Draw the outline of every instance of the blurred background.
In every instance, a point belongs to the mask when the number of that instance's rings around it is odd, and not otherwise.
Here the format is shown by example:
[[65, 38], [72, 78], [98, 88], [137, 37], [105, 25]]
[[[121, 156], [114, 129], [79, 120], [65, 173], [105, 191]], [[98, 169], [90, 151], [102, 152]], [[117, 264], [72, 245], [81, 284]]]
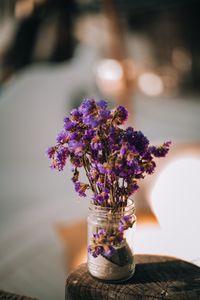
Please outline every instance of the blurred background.
[[75, 193], [71, 181], [70, 167], [63, 173], [52, 172], [49, 168], [49, 162], [45, 155], [46, 148], [55, 143], [55, 138], [62, 126], [63, 118], [86, 97], [108, 100], [111, 107], [121, 104], [127, 107], [129, 114], [129, 125], [142, 130], [152, 143], [158, 144], [166, 140], [172, 140], [172, 148], [167, 158], [158, 162], [158, 166], [155, 175], [145, 179], [135, 197], [138, 221], [134, 241], [135, 253], [147, 253], [172, 255], [200, 265], [199, 215], [200, 207], [199, 173], [200, 167], [200, 40], [199, 32], [200, 2], [196, 0], [138, 0], [0, 0], [0, 289], [48, 300], [64, 299], [65, 278], [69, 271], [86, 259], [86, 222], [88, 206], [87, 200], [79, 199]]

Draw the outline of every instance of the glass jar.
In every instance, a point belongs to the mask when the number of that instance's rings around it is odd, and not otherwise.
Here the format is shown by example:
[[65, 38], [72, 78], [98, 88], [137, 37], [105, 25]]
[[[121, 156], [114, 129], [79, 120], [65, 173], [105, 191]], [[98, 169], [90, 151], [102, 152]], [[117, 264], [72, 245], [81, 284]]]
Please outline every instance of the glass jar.
[[88, 225], [88, 258], [87, 262], [88, 266], [88, 270], [92, 276], [102, 280], [116, 282], [124, 281], [130, 278], [134, 273], [135, 269], [135, 265], [133, 253], [133, 237], [136, 218], [134, 213], [135, 211], [135, 206], [133, 201], [129, 199], [126, 207], [121, 207], [115, 208], [98, 206], [91, 203], [89, 208]]

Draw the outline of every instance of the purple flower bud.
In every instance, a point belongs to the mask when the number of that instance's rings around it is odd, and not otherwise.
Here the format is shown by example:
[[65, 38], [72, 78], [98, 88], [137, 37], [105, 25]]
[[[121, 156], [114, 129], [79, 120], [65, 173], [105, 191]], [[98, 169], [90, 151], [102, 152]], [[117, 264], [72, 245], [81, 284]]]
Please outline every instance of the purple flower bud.
[[69, 154], [68, 149], [64, 147], [60, 148], [56, 151], [56, 161], [55, 159], [53, 166], [51, 167], [58, 169], [60, 171], [62, 171], [66, 163], [67, 158]]
[[127, 147], [124, 145], [123, 145], [120, 150], [120, 156], [123, 157], [127, 152]]
[[88, 130], [85, 130], [84, 134], [85, 140], [87, 140], [91, 141], [95, 135], [95, 133], [96, 135], [95, 130], [91, 129], [86, 129]]
[[93, 256], [96, 257], [101, 254], [103, 253], [103, 247], [101, 246], [96, 246], [94, 252], [93, 251]]
[[113, 114], [115, 115], [114, 121], [117, 125], [121, 125], [122, 124], [127, 120], [128, 116], [128, 112], [123, 106], [119, 106], [114, 110]]
[[105, 235], [106, 233], [105, 229], [100, 229], [98, 232], [99, 235]]
[[82, 103], [79, 108], [79, 112], [83, 114], [85, 116], [91, 114], [95, 109], [96, 111], [96, 104], [94, 100], [95, 99], [85, 99]]
[[92, 140], [90, 145], [91, 145], [92, 150], [97, 150], [98, 151], [103, 149], [103, 146], [98, 136], [95, 136]]
[[97, 180], [99, 176], [99, 174], [97, 170], [95, 169], [91, 169], [89, 173], [89, 176], [90, 180], [97, 181]]
[[137, 179], [132, 180], [132, 178], [129, 183], [128, 181], [128, 192], [129, 196], [137, 191], [139, 187], [137, 183]]
[[132, 138], [134, 134], [134, 128], [130, 127], [128, 127], [125, 132], [127, 139], [128, 137]]
[[112, 246], [109, 246], [105, 245], [104, 248], [104, 255], [109, 257], [112, 256], [115, 250]]
[[67, 132], [63, 131], [61, 132], [57, 135], [57, 139], [56, 137], [57, 143], [61, 144], [59, 143], [65, 143], [67, 141], [68, 137], [68, 136]]
[[68, 117], [65, 117], [64, 120], [64, 128], [67, 132], [69, 129], [69, 131], [75, 128], [76, 127], [76, 123], [71, 121]]
[[153, 146], [151, 147], [150, 148], [150, 149], [152, 153], [155, 157], [162, 157], [166, 156], [167, 152], [168, 153], [170, 145], [171, 145], [171, 141], [167, 141], [169, 142], [166, 142], [162, 145], [158, 147]]
[[147, 148], [149, 144], [149, 141], [144, 135], [141, 131], [135, 131], [133, 139], [131, 143], [132, 144], [133, 144], [136, 149], [140, 154], [144, 154], [145, 151], [147, 151]]
[[108, 104], [107, 103], [105, 100], [101, 100], [97, 102], [97, 106], [104, 110], [106, 110]]
[[96, 128], [98, 125], [99, 124], [98, 121], [95, 116], [87, 115], [83, 117], [83, 120], [84, 124], [85, 124], [91, 127], [92, 128]]
[[75, 140], [70, 140], [68, 143], [68, 147], [70, 152], [76, 154], [74, 155], [82, 156], [83, 152], [84, 152], [84, 147], [83, 143], [79, 141], [79, 142]]
[[148, 174], [152, 174], [153, 173], [156, 166], [156, 163], [154, 161], [150, 161], [146, 163], [144, 168], [146, 173]]
[[90, 244], [88, 247], [88, 251], [91, 255], [92, 254], [93, 248]]
[[79, 136], [78, 132], [73, 132], [69, 134], [69, 140], [77, 140], [78, 142]]
[[105, 167], [100, 163], [99, 164], [98, 162], [97, 167], [100, 173], [105, 174], [107, 173], [107, 171]]
[[74, 121], [81, 122], [82, 120], [82, 113], [76, 108], [77, 109], [73, 109], [70, 114], [71, 115], [71, 119]]
[[95, 239], [99, 239], [99, 233], [93, 233], [93, 238]]
[[75, 191], [79, 193], [79, 196], [84, 197], [86, 197], [86, 193], [85, 192], [88, 188], [88, 184], [81, 183], [78, 181], [77, 180], [74, 184], [75, 188]]
[[135, 220], [135, 218], [131, 215], [126, 215], [124, 216], [123, 216], [119, 222], [119, 226], [118, 228], [121, 233], [122, 233], [134, 224]]
[[56, 147], [49, 147], [46, 152], [47, 155], [50, 159], [53, 158], [54, 155], [56, 150]]

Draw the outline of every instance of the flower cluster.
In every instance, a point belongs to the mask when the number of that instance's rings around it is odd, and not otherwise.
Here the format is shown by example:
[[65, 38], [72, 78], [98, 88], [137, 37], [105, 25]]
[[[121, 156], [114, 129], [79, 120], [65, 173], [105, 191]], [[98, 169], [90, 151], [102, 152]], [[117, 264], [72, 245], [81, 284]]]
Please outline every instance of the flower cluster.
[[96, 233], [93, 233], [93, 237], [91, 243], [88, 248], [89, 253], [94, 257], [96, 257], [101, 254], [105, 256], [112, 256], [114, 252], [115, 248], [115, 246], [119, 245], [123, 240], [124, 238], [124, 231], [129, 228], [132, 227], [135, 222], [135, 216], [131, 215], [124, 215], [120, 220], [117, 228], [113, 228], [113, 226], [109, 226], [109, 223], [106, 229], [104, 228], [99, 229]]
[[[111, 210], [126, 206], [129, 197], [137, 191], [139, 182], [145, 175], [153, 173], [156, 166], [154, 157], [164, 157], [169, 150], [170, 142], [166, 142], [157, 147], [149, 145], [149, 141], [142, 132], [136, 130], [131, 127], [124, 129], [120, 126], [127, 120], [128, 114], [127, 110], [123, 107], [119, 106], [112, 110], [109, 110], [105, 101], [101, 100], [97, 102], [93, 99], [85, 99], [79, 107], [72, 110], [69, 117], [65, 117], [63, 129], [58, 135], [56, 145], [47, 150], [48, 157], [52, 160], [51, 168], [62, 171], [69, 160], [73, 167], [72, 171], [73, 173], [72, 179], [76, 191], [81, 197], [85, 197], [88, 189], [92, 190], [93, 196], [92, 200], [95, 205], [103, 207], [110, 207]], [[86, 174], [88, 179], [88, 183], [81, 182], [79, 174], [80, 168], [84, 168]], [[127, 229], [127, 223], [123, 219], [119, 228], [119, 233]], [[100, 234], [100, 239], [104, 236]]]
[[[150, 146], [148, 140], [141, 131], [137, 131], [130, 127], [123, 129], [119, 126], [126, 121], [128, 115], [127, 111], [124, 107], [119, 106], [113, 110], [108, 110], [106, 102], [102, 100], [98, 102], [92, 99], [87, 99], [82, 102], [79, 108], [73, 109], [68, 117], [64, 118], [64, 129], [58, 134], [56, 145], [48, 149], [47, 153], [52, 162], [51, 167], [60, 171], [62, 171], [68, 159], [73, 166], [73, 175], [72, 179], [76, 190], [80, 196], [86, 196], [86, 190], [91, 189], [94, 195], [93, 198], [94, 204], [109, 207], [126, 205], [127, 200], [138, 188], [138, 181], [146, 176], [146, 174], [153, 174], [156, 165], [153, 157], [162, 157], [166, 155], [169, 149], [170, 143], [169, 141], [158, 147]], [[79, 168], [84, 168], [89, 182], [85, 184], [79, 181]]]
[[93, 237], [91, 243], [88, 248], [89, 253], [90, 253], [94, 256], [92, 257], [96, 257], [101, 254], [102, 254], [106, 256], [112, 256], [112, 255], [114, 252], [114, 246], [121, 242], [122, 240], [123, 239], [121, 234], [117, 231], [116, 232], [113, 230], [110, 231], [105, 229], [100, 229], [96, 232], [98, 233], [93, 233]]

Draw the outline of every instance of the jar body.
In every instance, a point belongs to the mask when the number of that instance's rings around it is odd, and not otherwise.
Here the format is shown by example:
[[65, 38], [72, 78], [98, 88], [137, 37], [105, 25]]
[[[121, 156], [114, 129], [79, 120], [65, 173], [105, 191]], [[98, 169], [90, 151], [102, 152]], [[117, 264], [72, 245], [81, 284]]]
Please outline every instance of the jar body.
[[[134, 214], [135, 209], [133, 201], [131, 200], [125, 208], [120, 207], [116, 209], [106, 207], [102, 208], [91, 204], [88, 219], [88, 258], [87, 262], [88, 266], [88, 270], [92, 276], [105, 281], [113, 281], [117, 282], [124, 281], [131, 277], [134, 273], [135, 269], [135, 265], [133, 251], [133, 245], [134, 225], [136, 218]], [[131, 227], [127, 226], [127, 222], [131, 220]]]

